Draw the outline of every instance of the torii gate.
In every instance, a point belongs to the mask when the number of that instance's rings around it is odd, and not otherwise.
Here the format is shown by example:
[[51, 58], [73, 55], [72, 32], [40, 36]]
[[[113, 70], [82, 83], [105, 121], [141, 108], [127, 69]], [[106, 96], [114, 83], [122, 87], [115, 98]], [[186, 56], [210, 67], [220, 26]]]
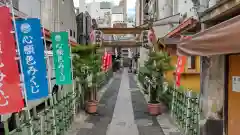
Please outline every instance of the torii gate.
[[[147, 28], [143, 28], [139, 27], [137, 28], [98, 28], [97, 30], [101, 31], [104, 34], [114, 35], [115, 33], [115, 35], [120, 34], [134, 34], [132, 35], [140, 34], [143, 32], [141, 31], [148, 30]], [[102, 43], [102, 47], [124, 47], [128, 48], [139, 47], [142, 45], [142, 42], [134, 40], [126, 40], [122, 41], [103, 41]]]

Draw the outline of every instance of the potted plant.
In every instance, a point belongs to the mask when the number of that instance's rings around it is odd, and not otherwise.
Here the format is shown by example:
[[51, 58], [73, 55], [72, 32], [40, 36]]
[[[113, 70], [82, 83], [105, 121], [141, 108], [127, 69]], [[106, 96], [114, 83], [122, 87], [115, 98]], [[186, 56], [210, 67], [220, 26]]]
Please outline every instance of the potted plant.
[[98, 103], [97, 96], [97, 92], [98, 84], [97, 86], [98, 81], [97, 80], [98, 74], [100, 70], [100, 63], [101, 65], [100, 55], [96, 54], [96, 51], [93, 50], [92, 55], [90, 57], [90, 61], [91, 61], [89, 65], [92, 78], [91, 80], [91, 82], [92, 80], [91, 85], [88, 92], [88, 98], [86, 104], [86, 108], [87, 112], [92, 114], [97, 112], [97, 107]]
[[173, 70], [174, 68], [171, 64], [171, 57], [167, 54], [169, 53], [162, 51], [158, 51], [160, 52], [150, 52], [148, 61], [145, 62], [145, 66], [148, 71], [149, 74], [148, 77], [150, 84], [148, 88], [149, 88], [150, 93], [150, 99], [148, 103], [148, 110], [151, 115], [156, 115], [161, 114], [161, 110], [164, 110], [161, 108], [161, 104], [159, 100], [159, 96], [164, 90], [164, 86], [163, 88], [164, 82], [164, 73], [170, 70]]
[[[96, 53], [96, 46], [92, 45], [84, 46], [86, 45], [80, 45], [75, 47], [74, 48], [73, 46], [72, 51], [74, 55], [73, 61], [74, 71], [74, 77], [77, 78], [75, 77], [79, 78], [80, 81], [83, 89], [84, 94], [83, 98], [84, 97], [83, 101], [85, 102], [85, 110], [90, 113], [96, 113], [98, 101], [97, 100], [97, 84], [96, 80], [97, 74], [100, 68], [99, 60], [98, 56], [99, 57]], [[91, 86], [89, 88], [89, 83], [87, 79], [90, 75], [92, 78], [90, 84], [91, 82]]]

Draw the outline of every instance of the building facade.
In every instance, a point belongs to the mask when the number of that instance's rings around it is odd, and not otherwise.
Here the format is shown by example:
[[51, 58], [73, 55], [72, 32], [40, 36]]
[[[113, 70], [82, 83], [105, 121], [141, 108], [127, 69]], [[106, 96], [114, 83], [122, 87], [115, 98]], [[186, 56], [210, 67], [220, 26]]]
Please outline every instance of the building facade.
[[[197, 20], [198, 18], [193, 1], [171, 0], [165, 0], [159, 1], [155, 0], [149, 1], [141, 0], [136, 2], [136, 26], [146, 26], [149, 22], [153, 22], [153, 29], [151, 30], [154, 34], [157, 41], [157, 38], [169, 37], [169, 33], [175, 32], [179, 28], [177, 27], [182, 27], [180, 23], [184, 22], [190, 18]], [[200, 93], [200, 57], [188, 57], [185, 69], [185, 73], [181, 80], [181, 84], [185, 89], [189, 89]], [[141, 47], [140, 50], [140, 57], [139, 62], [140, 66], [144, 66], [144, 62], [148, 57], [148, 49]], [[172, 71], [167, 73], [166, 76], [168, 81], [175, 81], [175, 76]], [[177, 62], [177, 58], [176, 54], [172, 54], [172, 64], [175, 66]], [[180, 39], [181, 35], [177, 35], [172, 36], [172, 37]], [[190, 33], [185, 33], [188, 35]]]
[[[201, 32], [199, 32], [192, 37], [192, 39], [187, 40], [187, 44], [183, 41], [178, 45], [178, 50], [181, 51], [183, 46], [187, 45], [187, 50], [181, 54], [198, 55], [202, 56], [201, 59], [201, 105], [200, 105], [202, 113], [201, 114], [201, 134], [206, 135], [213, 135], [217, 134], [222, 135], [237, 135], [239, 131], [239, 122], [240, 118], [238, 114], [239, 114], [240, 110], [238, 106], [239, 102], [239, 87], [235, 87], [238, 83], [237, 79], [240, 74], [239, 69], [239, 61], [238, 63], [239, 55], [239, 48], [234, 46], [238, 46], [238, 38], [237, 29], [239, 26], [239, 20], [240, 16], [238, 14], [240, 10], [238, 1], [224, 0], [213, 0], [209, 1], [200, 1], [198, 7], [205, 7], [205, 12], [203, 8], [199, 11], [202, 14], [199, 16], [201, 24]], [[206, 52], [203, 50], [211, 50], [213, 51]], [[217, 42], [212, 43], [213, 39]], [[227, 49], [220, 50], [223, 48], [229, 48]], [[217, 47], [214, 49], [213, 49], [215, 45]], [[215, 37], [211, 37], [212, 34]], [[200, 40], [205, 42], [199, 42]]]
[[80, 13], [76, 16], [77, 24], [77, 42], [81, 44], [82, 45], [86, 45], [90, 44], [90, 35], [92, 28], [92, 19], [90, 15], [89, 16], [88, 12], [84, 11], [86, 12], [82, 12]]
[[86, 7], [87, 7], [87, 11], [92, 18], [96, 19], [99, 25], [99, 27], [108, 27], [108, 25], [110, 25], [111, 18], [112, 10], [111, 11], [113, 4], [110, 2], [90, 2], [92, 3], [88, 3]]
[[119, 8], [120, 6], [123, 10], [123, 18], [124, 22], [126, 22], [128, 17], [127, 16], [127, 0], [120, 0], [119, 3]]

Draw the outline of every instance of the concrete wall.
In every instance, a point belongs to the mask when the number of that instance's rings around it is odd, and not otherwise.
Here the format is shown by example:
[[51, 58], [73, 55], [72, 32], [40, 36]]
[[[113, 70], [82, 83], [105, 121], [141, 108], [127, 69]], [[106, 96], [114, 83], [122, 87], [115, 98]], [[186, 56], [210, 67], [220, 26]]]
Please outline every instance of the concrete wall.
[[[30, 0], [32, 1], [26, 0], [19, 0], [19, 10], [26, 14], [30, 17], [37, 18], [41, 18], [41, 2], [38, 0]], [[32, 6], [29, 6], [30, 5]]]
[[57, 16], [58, 16], [57, 11], [58, 4], [58, 0], [44, 0], [40, 2], [39, 0], [30, 0], [32, 1], [26, 0], [19, 0], [19, 9], [27, 14], [32, 17], [36, 17], [41, 18], [42, 24], [44, 27], [52, 31], [58, 30], [58, 26], [59, 25], [61, 31], [66, 31], [70, 29], [74, 32], [73, 33], [75, 32], [75, 37], [73, 34], [71, 38], [74, 40], [76, 40], [77, 36], [77, 32], [76, 17], [74, 9], [73, 0], [70, 0], [62, 2], [61, 0], [60, 1], [60, 15], [59, 13], [60, 18], [60, 22], [58, 23]]
[[108, 8], [104, 8], [102, 9], [100, 8], [101, 2], [94, 2], [87, 4], [87, 10], [91, 17], [95, 19], [102, 18], [104, 18], [104, 16], [106, 12], [110, 12], [111, 14], [111, 7], [110, 9]]
[[123, 8], [123, 17], [124, 21], [127, 21], [127, 0], [120, 0], [119, 5], [119, 6]]
[[101, 12], [99, 12], [100, 8], [100, 2], [95, 2], [87, 4], [87, 10], [91, 17], [95, 19], [99, 17], [100, 15], [101, 17]]
[[218, 3], [218, 2], [222, 0], [209, 0], [208, 7], [211, 7]]
[[46, 1], [42, 1], [41, 6], [42, 7], [41, 10], [41, 17], [42, 25], [46, 28], [52, 31], [54, 30], [53, 19], [53, 11], [52, 4], [52, 0], [44, 0]]
[[84, 0], [79, 0], [78, 2], [80, 3], [78, 5], [80, 6], [78, 6], [80, 14], [82, 12], [88, 11], [87, 10], [86, 4]]
[[178, 8], [179, 12], [182, 17], [185, 15], [186, 15], [184, 19], [183, 20], [188, 18], [193, 17], [196, 19], [198, 19], [198, 18], [197, 14], [194, 8], [193, 2], [192, 1], [188, 1], [180, 0], [178, 2]]
[[96, 19], [97, 22], [99, 27], [110, 27], [111, 25], [111, 17], [112, 11], [111, 6], [112, 8], [112, 3], [108, 2], [94, 2], [87, 4], [87, 10], [90, 16], [94, 19]]
[[123, 19], [123, 14], [112, 14], [111, 21], [111, 23], [112, 25], [116, 23], [123, 22], [124, 20], [123, 21], [124, 17]]
[[225, 73], [224, 64], [225, 64], [224, 61], [225, 57], [223, 56], [212, 56], [208, 58], [204, 57], [202, 62], [203, 70], [202, 74], [202, 78], [204, 81], [202, 85], [203, 85], [203, 89], [201, 95], [201, 100], [202, 104], [201, 108], [203, 112], [204, 117], [207, 118], [212, 117], [216, 119], [219, 119], [216, 113], [217, 113], [217, 111], [221, 110], [223, 106], [224, 90], [224, 71]]
[[158, 13], [159, 11], [158, 15], [158, 19], [164, 18], [180, 13], [182, 17], [183, 16], [186, 14], [186, 18], [192, 17], [196, 17], [197, 19], [197, 15], [194, 9], [193, 3], [192, 1], [184, 0], [161, 0], [163, 1], [158, 1], [158, 10], [159, 8]]
[[173, 14], [172, 11], [172, 6], [173, 8], [172, 4], [172, 0], [160, 0], [162, 1], [158, 1], [158, 10], [159, 8], [158, 13], [159, 11], [158, 15], [158, 19], [161, 19], [172, 15]]

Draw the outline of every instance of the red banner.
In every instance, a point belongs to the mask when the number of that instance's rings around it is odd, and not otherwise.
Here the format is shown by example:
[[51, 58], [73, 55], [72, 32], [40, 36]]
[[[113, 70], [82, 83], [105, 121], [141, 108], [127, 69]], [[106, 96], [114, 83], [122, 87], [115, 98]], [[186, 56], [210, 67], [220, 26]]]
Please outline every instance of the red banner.
[[102, 57], [102, 70], [105, 71], [106, 71], [107, 67], [107, 53], [106, 51]]
[[108, 53], [107, 55], [106, 64], [106, 69], [108, 70], [110, 67], [111, 62], [110, 64], [111, 57], [111, 54]]
[[20, 111], [24, 106], [24, 104], [22, 94], [20, 87], [20, 81], [18, 67], [17, 62], [15, 58], [16, 56], [14, 35], [11, 32], [13, 29], [9, 8], [5, 7], [0, 7], [1, 18], [0, 25], [0, 115], [4, 114], [16, 112]]
[[179, 87], [180, 85], [181, 74], [184, 70], [185, 65], [187, 58], [184, 56], [178, 56], [177, 64], [176, 73], [176, 86]]

